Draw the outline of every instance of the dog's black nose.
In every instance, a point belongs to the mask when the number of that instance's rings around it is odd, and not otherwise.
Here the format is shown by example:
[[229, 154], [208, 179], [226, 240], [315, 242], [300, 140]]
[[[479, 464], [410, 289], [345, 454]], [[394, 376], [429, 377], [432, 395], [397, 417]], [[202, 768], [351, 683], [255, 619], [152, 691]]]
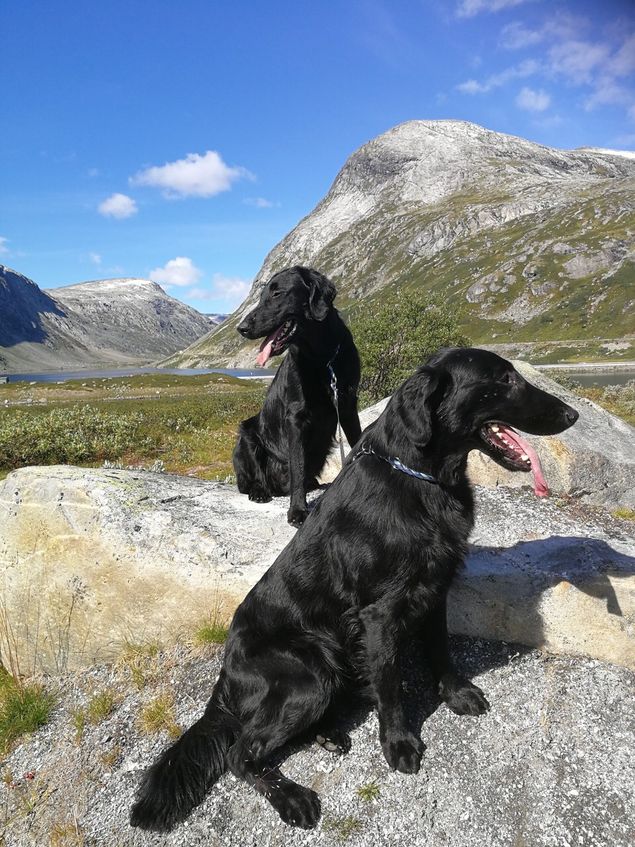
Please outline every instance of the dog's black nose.
[[236, 328], [241, 335], [246, 336], [249, 330], [249, 323], [247, 318], [246, 318], [238, 324]]
[[579, 414], [576, 410], [571, 407], [567, 407], [567, 409], [564, 414], [567, 425], [571, 426], [578, 420]]

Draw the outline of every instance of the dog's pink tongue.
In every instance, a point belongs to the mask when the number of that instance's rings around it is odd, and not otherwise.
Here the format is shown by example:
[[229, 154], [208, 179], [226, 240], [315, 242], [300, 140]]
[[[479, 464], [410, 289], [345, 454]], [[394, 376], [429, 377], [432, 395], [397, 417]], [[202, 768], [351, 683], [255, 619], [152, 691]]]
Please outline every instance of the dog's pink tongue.
[[260, 351], [256, 358], [256, 362], [258, 366], [263, 367], [265, 366], [271, 355], [273, 344], [277, 331], [277, 329], [267, 337], [260, 346]]
[[540, 460], [538, 455], [531, 445], [520, 436], [515, 430], [501, 425], [500, 428], [505, 434], [508, 439], [519, 447], [529, 458], [534, 481], [534, 492], [537, 497], [544, 497], [549, 495], [549, 489], [544, 476]]

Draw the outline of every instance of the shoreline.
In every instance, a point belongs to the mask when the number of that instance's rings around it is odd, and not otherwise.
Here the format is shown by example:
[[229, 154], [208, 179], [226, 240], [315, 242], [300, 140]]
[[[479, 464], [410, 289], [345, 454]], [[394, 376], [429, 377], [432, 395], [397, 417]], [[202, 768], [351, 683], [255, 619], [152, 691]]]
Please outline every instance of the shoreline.
[[538, 364], [529, 363], [538, 370], [544, 371], [553, 370], [570, 370], [582, 373], [587, 373], [602, 372], [607, 373], [618, 372], [624, 370], [635, 370], [635, 361], [625, 361], [621, 362], [593, 362]]

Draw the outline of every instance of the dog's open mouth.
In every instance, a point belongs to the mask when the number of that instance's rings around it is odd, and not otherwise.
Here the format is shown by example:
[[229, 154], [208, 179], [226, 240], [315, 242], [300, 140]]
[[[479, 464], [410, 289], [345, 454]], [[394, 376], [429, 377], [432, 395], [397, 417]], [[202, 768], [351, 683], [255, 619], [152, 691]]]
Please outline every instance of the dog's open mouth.
[[256, 359], [257, 365], [264, 367], [269, 359], [273, 356], [281, 354], [286, 348], [297, 327], [297, 322], [288, 320], [265, 338], [259, 349], [260, 351]]
[[538, 455], [531, 445], [522, 438], [514, 429], [500, 422], [489, 422], [480, 428], [480, 436], [489, 449], [489, 453], [502, 465], [510, 470], [532, 472], [534, 483], [534, 493], [539, 497], [548, 496], [549, 491]]

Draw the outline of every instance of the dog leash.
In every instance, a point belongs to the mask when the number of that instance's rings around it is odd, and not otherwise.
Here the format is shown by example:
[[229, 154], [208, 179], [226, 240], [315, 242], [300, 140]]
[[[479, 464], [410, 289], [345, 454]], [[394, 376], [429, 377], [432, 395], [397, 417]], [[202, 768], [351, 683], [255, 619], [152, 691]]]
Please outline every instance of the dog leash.
[[351, 464], [364, 455], [372, 455], [388, 464], [393, 468], [405, 474], [421, 480], [429, 482], [433, 484], [438, 484], [438, 480], [431, 475], [408, 467], [397, 457], [385, 456], [373, 450], [374, 449], [365, 443], [351, 459]]
[[341, 466], [343, 466], [345, 459], [339, 411], [338, 392], [337, 376], [336, 375], [333, 367], [333, 363], [339, 353], [340, 347], [339, 344], [334, 354], [327, 364], [327, 369], [330, 376], [330, 387], [332, 394], [337, 417], [337, 438], [340, 452]]

